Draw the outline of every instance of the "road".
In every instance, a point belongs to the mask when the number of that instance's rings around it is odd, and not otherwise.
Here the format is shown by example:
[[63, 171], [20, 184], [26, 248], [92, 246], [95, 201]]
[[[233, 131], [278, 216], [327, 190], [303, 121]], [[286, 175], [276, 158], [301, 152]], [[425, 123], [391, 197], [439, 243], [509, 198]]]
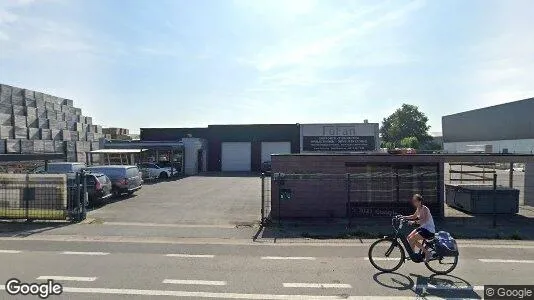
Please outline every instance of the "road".
[[532, 284], [532, 268], [534, 264], [534, 242], [478, 241], [460, 241], [461, 260], [458, 267], [451, 276], [433, 276], [423, 265], [408, 262], [394, 274], [378, 273], [366, 259], [369, 242], [340, 244], [327, 242], [323, 243], [293, 244], [256, 243], [244, 240], [229, 240], [223, 243], [198, 240], [174, 243], [146, 241], [126, 242], [109, 238], [104, 241], [91, 240], [83, 241], [59, 241], [44, 236], [33, 240], [0, 237], [0, 299], [9, 299], [4, 284], [7, 280], [14, 277], [26, 282], [39, 282], [49, 278], [56, 278], [65, 288], [64, 294], [53, 299], [144, 299], [148, 298], [167, 299], [175, 298], [196, 299], [212, 298], [223, 299], [347, 299], [368, 299], [389, 297], [393, 299], [412, 299], [419, 296], [450, 298], [480, 298], [484, 284]]

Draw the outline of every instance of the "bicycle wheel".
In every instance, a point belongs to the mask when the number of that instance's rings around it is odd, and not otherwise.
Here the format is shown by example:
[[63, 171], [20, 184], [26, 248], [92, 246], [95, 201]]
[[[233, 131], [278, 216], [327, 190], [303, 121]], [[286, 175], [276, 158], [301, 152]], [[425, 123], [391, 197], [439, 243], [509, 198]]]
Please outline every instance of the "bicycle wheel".
[[425, 264], [428, 269], [436, 274], [443, 275], [447, 274], [451, 272], [456, 268], [458, 261], [458, 256], [448, 256], [444, 257], [438, 257], [434, 258], [427, 262], [425, 262]]
[[374, 267], [379, 270], [383, 272], [393, 272], [399, 268], [404, 262], [405, 258], [405, 254], [403, 249], [395, 239], [389, 238], [384, 238], [379, 240], [378, 240], [371, 245], [369, 249], [368, 256], [369, 260]]

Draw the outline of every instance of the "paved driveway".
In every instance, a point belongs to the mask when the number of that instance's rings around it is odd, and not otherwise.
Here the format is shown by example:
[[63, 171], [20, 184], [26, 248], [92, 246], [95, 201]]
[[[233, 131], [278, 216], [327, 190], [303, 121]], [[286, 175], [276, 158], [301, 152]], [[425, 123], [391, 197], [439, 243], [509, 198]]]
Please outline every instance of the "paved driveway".
[[106, 205], [89, 212], [88, 216], [100, 220], [108, 222], [131, 222], [169, 224], [202, 224], [225, 225], [248, 224], [259, 221], [261, 202], [261, 179], [257, 177], [229, 176], [194, 176], [175, 181], [161, 182], [145, 186], [133, 196]]

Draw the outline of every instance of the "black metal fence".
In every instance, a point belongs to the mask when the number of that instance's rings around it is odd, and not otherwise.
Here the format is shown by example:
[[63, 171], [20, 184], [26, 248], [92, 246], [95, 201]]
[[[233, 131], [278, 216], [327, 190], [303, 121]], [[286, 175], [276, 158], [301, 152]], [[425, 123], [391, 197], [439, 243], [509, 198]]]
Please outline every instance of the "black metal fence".
[[345, 218], [350, 222], [359, 217], [376, 217], [412, 213], [413, 209], [408, 202], [415, 193], [423, 195], [425, 199], [425, 203], [435, 215], [442, 215], [443, 202], [442, 191], [442, 180], [438, 169], [432, 168], [421, 168], [416, 170], [412, 169], [406, 170], [398, 169], [393, 172], [373, 172], [350, 174], [284, 174], [276, 173], [269, 177], [262, 176], [262, 223], [266, 224], [272, 221], [279, 221], [283, 219], [316, 218], [322, 219], [329, 218]]
[[85, 219], [86, 215], [86, 195], [87, 187], [84, 173], [78, 173], [69, 175], [35, 174], [0, 174], [0, 219], [50, 220], [68, 220], [75, 222]]

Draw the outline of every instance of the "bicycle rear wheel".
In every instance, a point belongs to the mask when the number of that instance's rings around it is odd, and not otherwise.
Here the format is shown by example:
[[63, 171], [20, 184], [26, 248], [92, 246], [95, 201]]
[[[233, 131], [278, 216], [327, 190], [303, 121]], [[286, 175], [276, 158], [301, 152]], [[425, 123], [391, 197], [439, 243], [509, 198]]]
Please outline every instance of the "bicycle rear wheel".
[[395, 239], [391, 238], [384, 238], [375, 242], [371, 245], [369, 249], [368, 256], [369, 260], [374, 267], [379, 270], [383, 272], [393, 272], [399, 268], [404, 262], [405, 258], [405, 254], [403, 249]]
[[428, 269], [436, 274], [443, 275], [447, 274], [453, 271], [456, 267], [458, 263], [458, 256], [448, 256], [444, 257], [440, 257], [434, 258], [427, 262], [425, 262], [425, 264]]

